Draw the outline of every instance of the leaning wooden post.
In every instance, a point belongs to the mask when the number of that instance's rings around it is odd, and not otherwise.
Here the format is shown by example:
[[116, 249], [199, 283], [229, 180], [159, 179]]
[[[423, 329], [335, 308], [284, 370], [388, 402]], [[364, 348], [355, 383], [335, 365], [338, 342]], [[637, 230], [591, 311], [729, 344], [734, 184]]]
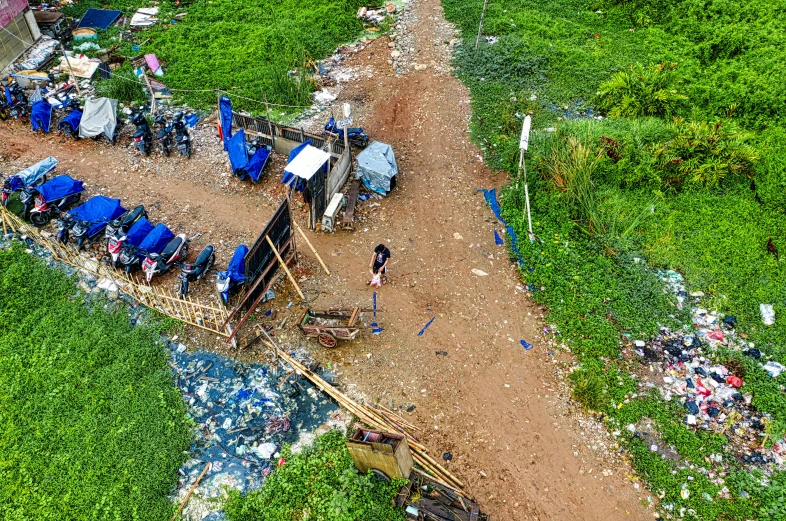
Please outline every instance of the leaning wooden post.
[[294, 286], [299, 295], [304, 301], [306, 300], [295, 279], [289, 270], [279, 253], [271, 239], [266, 235], [265, 237], [271, 248], [290, 280]]
[[187, 503], [196, 487], [197, 487], [203, 477], [207, 471], [211, 466], [211, 462], [208, 462], [201, 473], [196, 480], [188, 492], [180, 506], [174, 515], [171, 521], [175, 521]]
[[305, 234], [302, 230], [297, 223], [293, 223], [296, 228], [312, 251], [323, 268], [328, 275], [331, 275], [331, 273]]

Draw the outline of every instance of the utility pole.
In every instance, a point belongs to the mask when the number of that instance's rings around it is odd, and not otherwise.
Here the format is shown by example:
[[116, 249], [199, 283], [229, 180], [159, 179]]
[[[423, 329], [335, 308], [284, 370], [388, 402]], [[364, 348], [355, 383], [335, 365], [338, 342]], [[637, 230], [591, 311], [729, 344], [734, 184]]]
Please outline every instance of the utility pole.
[[345, 123], [343, 130], [344, 142], [345, 149], [349, 149], [348, 136], [348, 124], [346, 121], [351, 115], [351, 107], [349, 103], [344, 103], [343, 107], [343, 111]]

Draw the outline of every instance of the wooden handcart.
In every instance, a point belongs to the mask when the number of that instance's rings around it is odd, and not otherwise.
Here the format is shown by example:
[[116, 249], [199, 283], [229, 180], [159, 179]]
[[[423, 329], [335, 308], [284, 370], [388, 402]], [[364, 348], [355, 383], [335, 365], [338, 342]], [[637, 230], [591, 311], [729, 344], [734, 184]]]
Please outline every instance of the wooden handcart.
[[360, 332], [361, 328], [358, 324], [359, 317], [362, 310], [358, 307], [350, 309], [333, 309], [318, 311], [307, 308], [300, 317], [298, 324], [305, 335], [309, 337], [315, 337], [322, 346], [328, 348], [335, 348], [339, 340], [354, 340]]

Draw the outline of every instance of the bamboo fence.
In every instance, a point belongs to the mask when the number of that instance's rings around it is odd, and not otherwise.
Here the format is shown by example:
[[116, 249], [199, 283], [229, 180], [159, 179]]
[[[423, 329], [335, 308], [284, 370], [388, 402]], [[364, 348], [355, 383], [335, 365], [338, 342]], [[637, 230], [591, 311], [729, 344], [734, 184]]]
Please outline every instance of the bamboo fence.
[[104, 265], [97, 261], [84, 256], [70, 247], [57, 242], [51, 234], [25, 222], [0, 205], [3, 233], [19, 233], [49, 251], [55, 260], [61, 261], [97, 278], [109, 281], [120, 291], [145, 306], [177, 320], [216, 334], [226, 338], [230, 336], [231, 329], [223, 327], [228, 315], [224, 306], [201, 301], [190, 296], [181, 299], [172, 290], [145, 284], [139, 279]]

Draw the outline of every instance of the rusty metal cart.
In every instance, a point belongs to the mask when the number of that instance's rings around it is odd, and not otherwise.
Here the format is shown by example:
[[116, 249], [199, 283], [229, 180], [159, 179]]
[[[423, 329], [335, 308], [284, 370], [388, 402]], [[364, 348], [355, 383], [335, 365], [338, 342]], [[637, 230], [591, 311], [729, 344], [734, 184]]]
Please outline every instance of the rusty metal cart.
[[354, 340], [360, 332], [361, 327], [357, 325], [361, 310], [358, 306], [352, 309], [333, 309], [318, 311], [307, 308], [300, 317], [298, 323], [303, 333], [310, 337], [315, 337], [322, 346], [328, 348], [335, 348], [339, 340]]

